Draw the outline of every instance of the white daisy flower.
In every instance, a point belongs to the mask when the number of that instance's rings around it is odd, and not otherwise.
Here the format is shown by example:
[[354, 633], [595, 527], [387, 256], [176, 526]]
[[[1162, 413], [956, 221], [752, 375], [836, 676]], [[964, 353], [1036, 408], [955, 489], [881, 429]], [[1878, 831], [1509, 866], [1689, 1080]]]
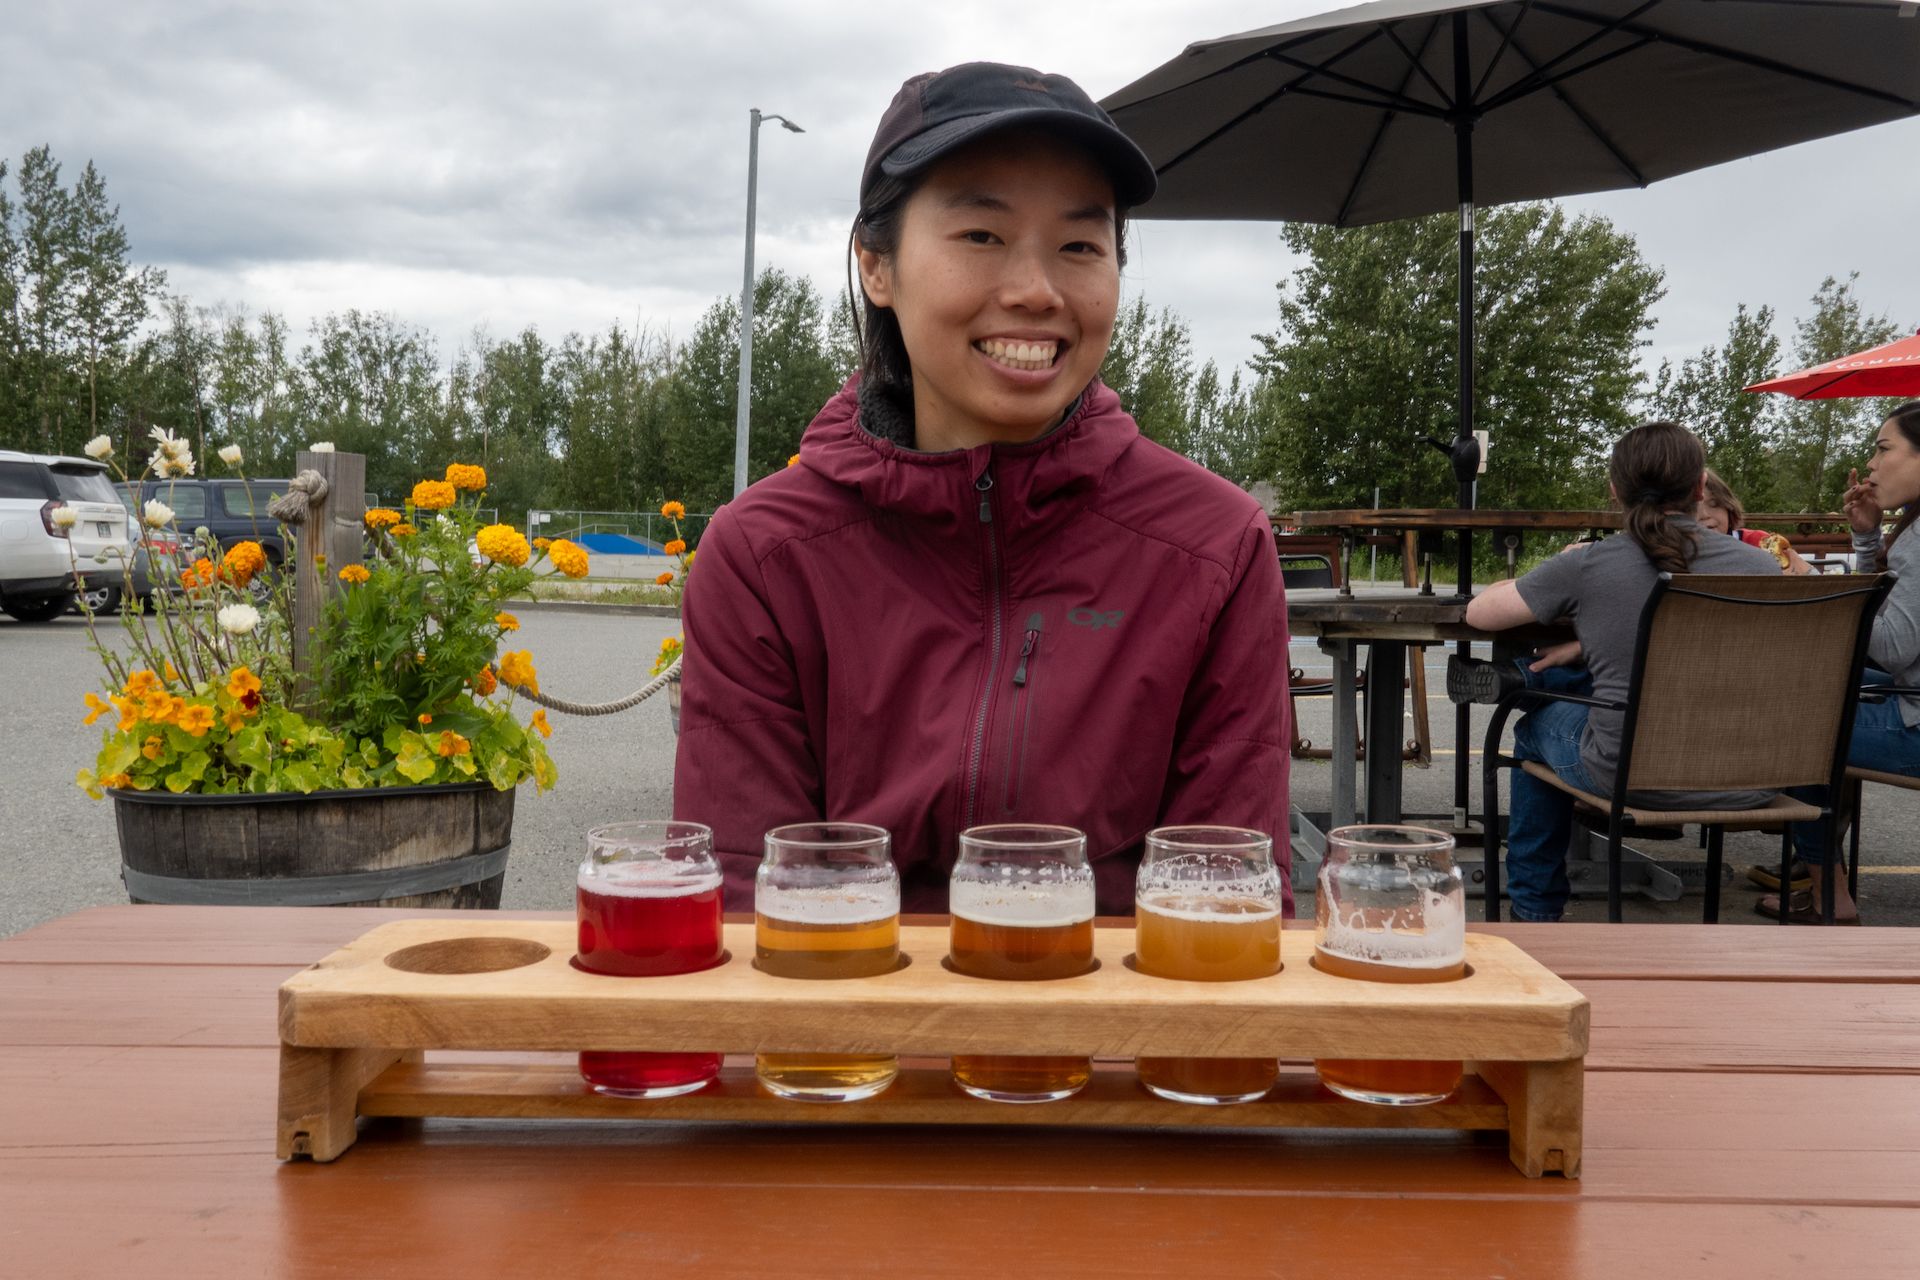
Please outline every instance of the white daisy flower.
[[77, 513], [71, 508], [64, 505], [55, 509], [51, 515], [51, 520], [54, 525], [61, 528], [72, 528], [77, 522]]
[[112, 453], [112, 441], [108, 435], [103, 434], [95, 437], [88, 441], [83, 450], [88, 457], [98, 460], [104, 459]]
[[229, 444], [218, 450], [218, 456], [223, 463], [230, 467], [237, 467], [241, 465], [243, 457], [241, 448], [236, 444]]
[[174, 511], [164, 503], [158, 500], [149, 500], [144, 504], [143, 513], [144, 522], [151, 528], [160, 529], [174, 520]]

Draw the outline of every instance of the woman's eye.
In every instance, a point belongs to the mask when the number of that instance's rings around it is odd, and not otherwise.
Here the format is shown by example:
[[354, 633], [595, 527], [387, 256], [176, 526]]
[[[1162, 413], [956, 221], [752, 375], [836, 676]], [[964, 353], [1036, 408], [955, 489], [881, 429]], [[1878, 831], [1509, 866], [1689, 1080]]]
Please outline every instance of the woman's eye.
[[1071, 242], [1063, 247], [1063, 251], [1075, 254], [1098, 254], [1103, 252], [1103, 247], [1092, 242]]
[[992, 243], [995, 239], [994, 235], [990, 232], [982, 230], [971, 230], [961, 234], [962, 238], [970, 243], [986, 245]]

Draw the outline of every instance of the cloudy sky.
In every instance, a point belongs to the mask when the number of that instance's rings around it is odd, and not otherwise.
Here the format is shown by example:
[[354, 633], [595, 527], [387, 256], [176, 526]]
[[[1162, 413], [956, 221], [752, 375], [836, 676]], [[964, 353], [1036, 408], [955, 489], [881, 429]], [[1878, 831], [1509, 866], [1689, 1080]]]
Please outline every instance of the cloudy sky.
[[[1337, 7], [1334, 0], [1060, 0], [1009, 7], [850, 4], [843, 0], [500, 4], [485, 0], [333, 0], [323, 5], [74, 2], [14, 6], [0, 50], [0, 155], [48, 142], [72, 176], [89, 157], [102, 169], [140, 260], [160, 265], [194, 302], [280, 311], [299, 329], [332, 309], [384, 310], [436, 333], [444, 356], [477, 327], [502, 338], [531, 323], [550, 336], [635, 320], [684, 336], [711, 301], [740, 287], [748, 108], [790, 115], [806, 133], [762, 129], [757, 261], [812, 276], [825, 292], [844, 289], [843, 252], [861, 161], [880, 112], [906, 75], [980, 57], [1066, 72], [1100, 98], [1177, 54], [1185, 44]], [[1651, 357], [1686, 354], [1720, 339], [1736, 303], [1773, 304], [1786, 324], [1826, 275], [1859, 271], [1862, 300], [1907, 327], [1919, 322], [1920, 120], [1799, 146], [1630, 191], [1569, 201], [1615, 220], [1668, 275]], [[1128, 286], [1189, 319], [1198, 355], [1237, 365], [1273, 321], [1273, 285], [1290, 267], [1271, 224], [1137, 222]]]

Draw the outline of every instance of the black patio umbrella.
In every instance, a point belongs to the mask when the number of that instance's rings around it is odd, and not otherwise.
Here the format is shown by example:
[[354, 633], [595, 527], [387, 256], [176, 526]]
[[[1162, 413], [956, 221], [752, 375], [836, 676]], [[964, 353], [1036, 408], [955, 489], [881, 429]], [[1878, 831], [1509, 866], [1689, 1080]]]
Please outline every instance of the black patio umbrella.
[[[1384, 1], [1199, 43], [1102, 103], [1156, 164], [1160, 191], [1138, 215], [1147, 218], [1292, 220], [1350, 226], [1460, 209], [1459, 421], [1451, 453], [1462, 507], [1472, 507], [1479, 452], [1473, 431], [1473, 210], [1489, 204], [1638, 186], [1716, 163], [1920, 113], [1920, 4], [1889, 0], [1500, 0], [1465, 3]], [[1460, 591], [1470, 585], [1467, 540], [1462, 538]]]

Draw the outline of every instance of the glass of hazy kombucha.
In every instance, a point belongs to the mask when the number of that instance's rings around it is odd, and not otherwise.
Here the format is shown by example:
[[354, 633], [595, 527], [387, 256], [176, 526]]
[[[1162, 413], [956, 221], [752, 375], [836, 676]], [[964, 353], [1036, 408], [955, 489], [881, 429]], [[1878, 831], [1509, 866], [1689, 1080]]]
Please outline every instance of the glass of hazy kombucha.
[[[1135, 962], [1141, 972], [1160, 978], [1204, 982], [1228, 982], [1268, 978], [1280, 972], [1282, 886], [1269, 837], [1255, 830], [1191, 825], [1150, 831], [1137, 877]], [[1142, 1058], [1135, 1063], [1141, 1084], [1156, 1095], [1178, 1102], [1217, 1105], [1255, 1101], [1274, 1087], [1280, 1066], [1277, 1058]]]
[[[898, 964], [900, 883], [891, 857], [889, 832], [881, 828], [857, 823], [817, 822], [782, 826], [767, 833], [755, 887], [756, 967], [773, 976], [798, 979], [843, 979], [868, 977], [892, 971]], [[759, 1083], [778, 1097], [805, 1101], [844, 1102], [875, 1096], [893, 1083], [898, 1073], [897, 1057], [889, 1054], [760, 1053], [755, 1060]]]
[[[722, 872], [712, 850], [711, 829], [697, 823], [645, 820], [590, 829], [588, 855], [577, 875], [577, 967], [587, 972], [624, 977], [664, 976], [694, 972], [719, 965], [725, 958], [722, 937]], [[587, 1051], [580, 1054], [581, 1075], [596, 1091], [612, 1096], [636, 1098], [670, 1097], [700, 1089], [721, 1071], [721, 1054], [696, 1052], [664, 1053]]]
[[[1452, 981], [1464, 976], [1465, 901], [1461, 876], [1452, 859], [1454, 838], [1437, 830], [1407, 826], [1350, 826], [1330, 831], [1317, 886], [1315, 968], [1340, 978], [1384, 983], [1430, 983]], [[1322, 1084], [1341, 1096], [1383, 1105], [1417, 1105], [1441, 1101], [1458, 1087], [1464, 1070], [1461, 1061], [1317, 1059], [1315, 1064]]]
[[[958, 856], [950, 881], [950, 966], [961, 974], [996, 980], [1029, 981], [1075, 977], [1093, 968], [1095, 886], [1083, 832], [1062, 826], [1006, 824], [971, 828], [960, 835]], [[1084, 1087], [1091, 1075], [1091, 1059], [1081, 1056], [954, 1055], [952, 1063], [953, 1080], [967, 1093], [987, 1100], [1012, 1103], [1038, 1103], [1068, 1098]]]

